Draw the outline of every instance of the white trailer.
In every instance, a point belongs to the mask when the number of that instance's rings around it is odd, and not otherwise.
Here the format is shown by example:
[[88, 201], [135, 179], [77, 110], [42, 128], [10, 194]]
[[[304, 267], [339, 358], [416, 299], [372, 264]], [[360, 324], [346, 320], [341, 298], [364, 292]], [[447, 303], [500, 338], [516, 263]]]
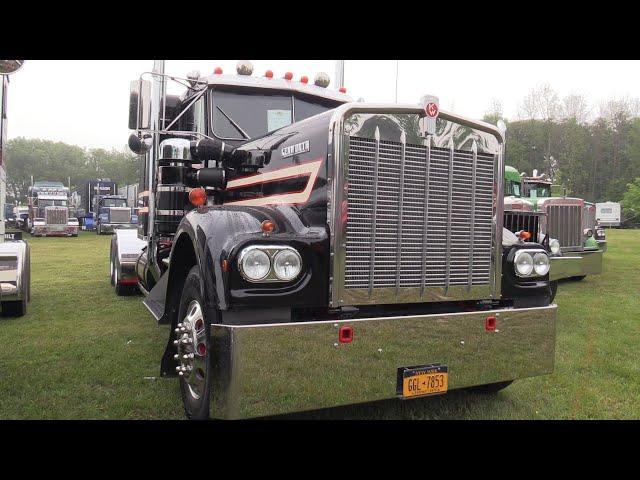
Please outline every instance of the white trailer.
[[5, 214], [6, 177], [5, 162], [5, 147], [7, 135], [7, 90], [9, 82], [8, 75], [18, 70], [22, 66], [22, 61], [14, 60], [0, 60], [0, 217], [0, 302], [3, 316], [21, 316], [25, 314], [30, 296], [30, 255], [29, 245], [21, 239], [21, 232], [5, 232], [4, 218]]
[[620, 226], [621, 220], [621, 210], [620, 203], [614, 202], [604, 202], [602, 203], [596, 203], [596, 222], [601, 226]]

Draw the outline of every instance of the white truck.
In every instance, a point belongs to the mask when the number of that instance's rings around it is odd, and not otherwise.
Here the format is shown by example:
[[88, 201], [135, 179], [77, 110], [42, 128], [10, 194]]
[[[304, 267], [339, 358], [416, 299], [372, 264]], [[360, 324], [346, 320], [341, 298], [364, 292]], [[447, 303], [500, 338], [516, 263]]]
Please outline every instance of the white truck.
[[30, 295], [30, 259], [29, 245], [21, 239], [21, 232], [5, 232], [5, 223], [4, 225], [6, 186], [5, 151], [7, 132], [7, 91], [9, 80], [8, 75], [18, 70], [22, 65], [22, 61], [16, 60], [0, 60], [0, 190], [0, 211], [2, 216], [0, 223], [0, 302], [2, 310], [2, 316], [21, 316], [25, 314]]

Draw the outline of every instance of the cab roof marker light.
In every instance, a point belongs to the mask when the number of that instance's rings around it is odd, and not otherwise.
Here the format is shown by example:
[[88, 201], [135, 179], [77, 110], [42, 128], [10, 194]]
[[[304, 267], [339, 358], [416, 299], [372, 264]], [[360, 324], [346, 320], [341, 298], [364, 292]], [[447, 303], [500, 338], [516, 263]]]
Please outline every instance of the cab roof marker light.
[[300, 81], [302, 83], [307, 84], [309, 79], [308, 78], [306, 75], [302, 75], [304, 76], [301, 76]]
[[328, 87], [330, 83], [330, 79], [328, 75], [327, 74], [323, 72], [319, 72], [316, 76], [314, 80], [314, 84], [317, 86], [324, 88]]
[[252, 75], [253, 71], [253, 66], [251, 62], [246, 60], [244, 61], [239, 61], [236, 66], [236, 70], [238, 74], [239, 75], [243, 75], [248, 76]]
[[286, 72], [284, 76], [284, 79], [289, 80], [289, 81], [293, 79], [293, 73], [291, 72]]
[[221, 75], [223, 73], [223, 69], [220, 67], [216, 67], [214, 70], [214, 74], [217, 75]]
[[267, 78], [272, 79], [274, 75], [272, 70], [268, 70], [266, 71], [264, 76]]
[[346, 87], [340, 87], [339, 90], [340, 93], [346, 94], [347, 90]]

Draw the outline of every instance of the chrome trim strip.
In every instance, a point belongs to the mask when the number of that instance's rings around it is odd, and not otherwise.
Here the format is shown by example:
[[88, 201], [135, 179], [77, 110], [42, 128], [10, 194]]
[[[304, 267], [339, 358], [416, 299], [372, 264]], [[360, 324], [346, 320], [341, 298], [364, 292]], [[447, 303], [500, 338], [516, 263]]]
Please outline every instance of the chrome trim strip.
[[453, 139], [450, 139], [449, 146], [449, 160], [448, 183], [448, 198], [447, 217], [449, 220], [447, 224], [446, 233], [445, 278], [444, 293], [446, 296], [449, 288], [450, 280], [451, 254], [451, 230], [452, 198], [453, 181], [454, 155], [454, 148]]
[[159, 209], [155, 211], [157, 215], [172, 216], [183, 216], [185, 213], [185, 211], [181, 210], [160, 209]]
[[373, 196], [373, 212], [371, 232], [372, 237], [370, 251], [370, 263], [371, 265], [369, 279], [369, 299], [372, 296], [375, 273], [375, 254], [376, 232], [377, 223], [376, 221], [378, 197], [379, 175], [380, 137], [380, 133], [377, 125], [374, 136], [375, 138], [375, 164], [374, 173]]
[[426, 285], [426, 268], [428, 224], [429, 206], [429, 184], [431, 161], [431, 136], [427, 136], [426, 155], [425, 191], [424, 204], [423, 238], [422, 243], [421, 270], [422, 279], [420, 293], [420, 298], [424, 300], [424, 296]]
[[406, 142], [406, 132], [403, 130], [400, 137], [401, 145], [400, 174], [399, 206], [399, 211], [397, 229], [396, 271], [396, 297], [399, 293], [402, 250], [401, 248], [402, 244], [402, 231], [403, 211], [405, 179]]
[[474, 242], [475, 234], [474, 230], [475, 224], [476, 188], [477, 177], [476, 179], [477, 161], [477, 144], [474, 138], [472, 146], [473, 161], [472, 186], [471, 198], [470, 215], [469, 247], [468, 277], [468, 290], [470, 291], [472, 286], [473, 272], [473, 264]]

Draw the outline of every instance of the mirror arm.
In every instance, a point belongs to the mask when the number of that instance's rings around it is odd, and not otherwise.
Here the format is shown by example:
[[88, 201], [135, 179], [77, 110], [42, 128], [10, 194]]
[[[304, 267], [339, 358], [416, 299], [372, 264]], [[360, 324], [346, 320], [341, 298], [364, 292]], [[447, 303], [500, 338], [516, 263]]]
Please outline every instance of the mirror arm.
[[169, 130], [186, 112], [191, 106], [205, 94], [207, 90], [204, 88], [201, 92], [194, 96], [192, 100], [180, 113], [168, 126], [163, 129], [165, 130]]

